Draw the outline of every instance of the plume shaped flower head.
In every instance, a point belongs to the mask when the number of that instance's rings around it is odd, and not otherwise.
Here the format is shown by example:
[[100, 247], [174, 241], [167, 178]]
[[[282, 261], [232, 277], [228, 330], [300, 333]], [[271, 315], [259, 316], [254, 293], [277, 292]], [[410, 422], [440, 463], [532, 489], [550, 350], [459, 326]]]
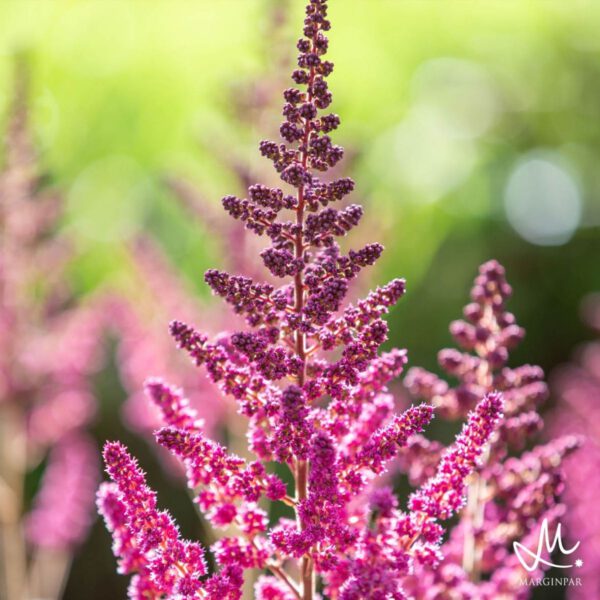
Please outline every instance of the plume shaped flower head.
[[[212, 337], [177, 319], [169, 327], [176, 343], [247, 419], [249, 449], [256, 457], [253, 461], [236, 455], [208, 436], [179, 392], [151, 381], [151, 396], [162, 411], [165, 426], [156, 432], [156, 440], [183, 464], [197, 504], [214, 528], [225, 532], [210, 548], [217, 564], [210, 577], [200, 557], [205, 551], [180, 539], [169, 515], [156, 509], [156, 496], [149, 490], [137, 465], [121, 445], [110, 442], [104, 452], [111, 483], [102, 486], [99, 502], [113, 536], [122, 571], [134, 574], [131, 597], [241, 597], [243, 573], [250, 569], [265, 571], [254, 587], [256, 599], [315, 599], [319, 588], [326, 597], [342, 600], [404, 598], [407, 578], [420, 564], [432, 569], [439, 563], [444, 520], [459, 511], [465, 502], [465, 483], [485, 456], [502, 418], [503, 396], [492, 389], [480, 393], [467, 411], [464, 429], [402, 512], [399, 500], [378, 482], [390, 463], [430, 423], [435, 408], [428, 401], [398, 412], [388, 384], [400, 375], [407, 360], [405, 350], [379, 351], [389, 334], [385, 315], [404, 296], [405, 281], [396, 278], [351, 304], [346, 300], [351, 281], [379, 259], [384, 248], [376, 242], [349, 249], [337, 242], [359, 224], [363, 211], [358, 205], [340, 203], [354, 191], [354, 182], [348, 177], [331, 177], [329, 172], [343, 158], [343, 150], [331, 139], [341, 120], [329, 109], [333, 99], [327, 82], [334, 66], [326, 58], [330, 25], [324, 0], [308, 1], [296, 68], [292, 74], [293, 86], [285, 90], [281, 140], [260, 142], [260, 153], [273, 164], [279, 185], [251, 184], [245, 197], [227, 196], [221, 201], [226, 212], [250, 232], [268, 241], [259, 258], [271, 275], [268, 282], [211, 268], [205, 275], [206, 284], [245, 322], [239, 330]], [[295, 516], [270, 522], [263, 500], [284, 503]], [[292, 486], [270, 471], [272, 461], [279, 463], [278, 474], [288, 470]]]
[[[450, 332], [463, 350], [445, 349], [438, 354], [439, 365], [450, 375], [458, 380], [458, 385], [452, 387], [435, 375], [419, 368], [412, 368], [405, 377], [405, 384], [414, 395], [427, 398], [447, 420], [459, 418], [476, 405], [481, 395], [500, 389], [505, 401], [505, 415], [475, 471], [467, 481], [467, 504], [461, 512], [459, 521], [441, 548], [444, 558], [437, 570], [418, 568], [405, 587], [412, 597], [423, 600], [437, 594], [443, 597], [457, 590], [466, 598], [527, 598], [533, 589], [521, 583], [533, 576], [524, 569], [514, 549], [516, 542], [533, 549], [544, 521], [554, 528], [565, 509], [559, 499], [564, 487], [563, 459], [579, 446], [579, 438], [567, 434], [523, 453], [528, 441], [542, 428], [542, 420], [536, 409], [548, 396], [542, 370], [538, 366], [526, 365], [511, 369], [507, 365], [510, 350], [523, 338], [524, 332], [515, 322], [515, 317], [505, 307], [512, 290], [505, 278], [505, 269], [496, 261], [488, 261], [481, 266], [471, 292], [472, 302], [464, 308], [465, 320], [453, 321]], [[447, 464], [448, 457], [437, 445], [429, 444], [420, 437], [414, 437], [404, 452], [403, 462], [413, 483], [417, 484], [436, 467], [448, 473], [460, 465]], [[437, 487], [427, 482], [425, 498], [416, 497], [417, 502], [425, 503], [437, 493]], [[484, 425], [478, 429], [489, 439]], [[536, 575], [541, 575], [544, 565], [540, 564]]]
[[[0, 169], [0, 443], [0, 485], [2, 492], [0, 571], [0, 596], [11, 598], [24, 598], [25, 589], [35, 597], [53, 597], [60, 592], [53, 587], [63, 580], [70, 565], [70, 556], [85, 539], [93, 516], [94, 492], [99, 476], [99, 461], [93, 442], [86, 430], [94, 416], [96, 406], [91, 378], [99, 366], [103, 320], [95, 300], [79, 301], [71, 291], [65, 267], [72, 256], [67, 239], [60, 231], [63, 201], [60, 193], [47, 185], [34, 144], [29, 119], [29, 70], [24, 55], [17, 57], [13, 103], [8, 114], [2, 165]], [[41, 465], [47, 456], [47, 462], [29, 514], [25, 514], [27, 473]], [[35, 570], [52, 574], [45, 578], [36, 577]]]

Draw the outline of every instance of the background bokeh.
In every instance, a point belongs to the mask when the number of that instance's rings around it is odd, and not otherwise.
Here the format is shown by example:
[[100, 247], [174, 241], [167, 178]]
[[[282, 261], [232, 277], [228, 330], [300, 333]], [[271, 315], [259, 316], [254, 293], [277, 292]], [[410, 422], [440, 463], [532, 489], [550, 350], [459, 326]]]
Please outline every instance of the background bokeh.
[[[568, 359], [575, 346], [590, 336], [578, 315], [581, 297], [600, 288], [600, 4], [582, 2], [428, 2], [401, 0], [339, 0], [331, 2], [334, 110], [343, 118], [337, 140], [351, 150], [352, 174], [370, 217], [362, 236], [382, 239], [387, 250], [375, 277], [379, 283], [393, 276], [407, 277], [409, 293], [390, 317], [393, 344], [408, 348], [410, 362], [436, 370], [436, 351], [451, 342], [446, 325], [459, 314], [478, 264], [493, 256], [503, 263], [516, 293], [510, 307], [529, 334], [513, 361], [539, 364], [548, 372]], [[290, 62], [303, 4], [299, 1], [210, 0], [5, 0], [0, 3], [0, 109], [6, 109], [10, 96], [14, 53], [26, 54], [31, 65], [33, 129], [49, 181], [64, 190], [68, 202], [63, 232], [74, 240], [77, 253], [68, 273], [81, 296], [105, 287], [132, 291], [130, 265], [124, 258], [126, 242], [141, 231], [153, 235], [199, 296], [209, 298], [201, 276], [206, 267], [222, 264], [223, 243], [210, 227], [199, 226], [174, 200], [164, 181], [166, 174], [187, 177], [215, 206], [224, 194], [239, 191], [224, 156], [261, 168], [256, 150], [258, 140], [272, 132], [280, 114], [277, 102], [268, 116], [243, 102], [258, 91], [251, 81], [286, 81], [280, 67]], [[95, 381], [102, 408], [95, 435], [126, 440], [147, 470], [161, 500], [172, 509], [186, 535], [202, 535], [186, 495], [164, 475], [146, 444], [120, 424], [118, 408], [124, 396], [113, 357]], [[126, 582], [115, 574], [107, 533], [98, 525], [75, 561], [64, 598], [121, 598]], [[269, 24], [274, 5], [290, 9], [276, 35]]]

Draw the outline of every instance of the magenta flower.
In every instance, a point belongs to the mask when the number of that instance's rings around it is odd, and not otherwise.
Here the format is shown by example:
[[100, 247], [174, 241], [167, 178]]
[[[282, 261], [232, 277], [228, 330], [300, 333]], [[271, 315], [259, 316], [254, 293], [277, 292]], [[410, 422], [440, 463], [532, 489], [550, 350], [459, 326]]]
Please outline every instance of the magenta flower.
[[[433, 375], [413, 370], [411, 386], [432, 401], [398, 412], [387, 385], [402, 373], [407, 352], [396, 349], [379, 354], [389, 330], [384, 317], [405, 293], [405, 281], [397, 278], [350, 305], [347, 301], [350, 284], [382, 255], [383, 247], [374, 242], [344, 253], [337, 241], [360, 223], [362, 208], [340, 203], [355, 190], [351, 178], [322, 176], [341, 161], [344, 151], [329, 136], [341, 123], [337, 114], [327, 112], [333, 98], [326, 82], [334, 67], [325, 57], [328, 47], [327, 3], [322, 0], [308, 1], [296, 70], [291, 74], [295, 86], [285, 90], [281, 142], [261, 141], [260, 153], [272, 163], [282, 183], [278, 186], [249, 184], [246, 197], [226, 196], [221, 203], [226, 213], [268, 244], [259, 255], [270, 279], [210, 269], [204, 277], [214, 294], [222, 298], [245, 324], [214, 336], [176, 318], [169, 327], [174, 341], [208, 377], [224, 398], [231, 398], [248, 422], [248, 446], [258, 460], [239, 458], [204, 432], [180, 391], [153, 380], [147, 389], [161, 412], [164, 426], [156, 432], [156, 440], [182, 463], [199, 508], [215, 528], [227, 530], [211, 547], [218, 568], [210, 578], [201, 559], [205, 551], [180, 539], [169, 515], [156, 509], [156, 502], [135, 462], [118, 443], [106, 444], [107, 469], [116, 486], [101, 491], [101, 511], [119, 518], [106, 518], [123, 571], [136, 573], [130, 595], [207, 598], [239, 598], [245, 570], [265, 570], [254, 587], [257, 599], [316, 600], [318, 589], [333, 600], [406, 598], [419, 595], [424, 584], [447, 593], [448, 571], [462, 570], [453, 557], [458, 544], [477, 538], [475, 514], [496, 485], [494, 466], [506, 461], [505, 441], [537, 427], [533, 408], [546, 391], [538, 368], [506, 369], [507, 352], [523, 335], [503, 306], [510, 289], [497, 262], [482, 266], [467, 313], [471, 322], [452, 325], [456, 339], [473, 354], [448, 351], [439, 357], [446, 370], [460, 378], [461, 386], [455, 390]], [[495, 535], [508, 522], [523, 540], [525, 513], [537, 518], [556, 509], [554, 498], [545, 500], [548, 490], [559, 492], [560, 471], [544, 452], [513, 470], [523, 474], [522, 486], [488, 518]], [[396, 456], [405, 461], [408, 454], [425, 457], [419, 472], [421, 487], [410, 496], [406, 512], [380, 479]], [[447, 449], [421, 436], [437, 407], [445, 415], [467, 418], [462, 431]], [[266, 499], [292, 507], [295, 518], [270, 522], [263, 506]], [[444, 521], [458, 513], [461, 523], [443, 545]], [[293, 487], [269, 472], [271, 460], [288, 470]], [[478, 588], [463, 570], [452, 579], [460, 589]], [[529, 490], [525, 469], [540, 469], [538, 488]], [[487, 572], [487, 559], [475, 547], [477, 572]], [[476, 506], [464, 503], [485, 486]], [[547, 452], [563, 453], [571, 446], [559, 443]], [[499, 582], [485, 583], [498, 591]]]
[[457, 438], [454, 446], [442, 454], [435, 477], [431, 479], [417, 492], [410, 499], [409, 506], [411, 510], [424, 513], [431, 517], [446, 519], [462, 508], [465, 498], [465, 480], [478, 464], [486, 445], [502, 416], [502, 400], [500, 394], [490, 394], [483, 399], [470, 414], [461, 434]]
[[107, 443], [104, 450], [106, 468], [115, 486], [103, 484], [99, 492], [98, 506], [115, 541], [115, 551], [121, 560], [120, 567], [123, 572], [136, 572], [135, 587], [139, 596], [141, 590], [152, 597], [180, 595], [187, 598], [197, 595], [201, 589], [199, 578], [207, 573], [203, 550], [198, 544], [181, 540], [176, 526], [168, 513], [157, 509], [156, 496], [146, 484], [144, 475], [123, 446], [118, 443]]
[[[461, 417], [477, 402], [477, 407], [467, 421], [474, 426], [475, 439], [468, 439], [468, 424], [456, 442], [460, 449], [458, 456], [418, 436], [412, 438], [401, 463], [414, 483], [420, 483], [437, 464], [438, 473], [411, 498], [410, 507], [444, 517], [460, 509], [460, 520], [440, 549], [444, 557], [438, 569], [419, 568], [406, 584], [406, 589], [415, 599], [443, 596], [459, 589], [464, 598], [527, 598], [533, 588], [522, 585], [522, 580], [530, 577], [514, 552], [515, 541], [532, 548], [545, 518], [552, 529], [564, 510], [559, 498], [564, 488], [563, 458], [579, 446], [579, 440], [573, 436], [565, 436], [518, 455], [542, 426], [542, 419], [535, 410], [548, 394], [541, 368], [529, 365], [512, 369], [506, 366], [510, 351], [522, 338], [525, 332], [516, 325], [514, 316], [506, 311], [505, 304], [511, 292], [502, 266], [493, 260], [482, 265], [471, 292], [472, 303], [463, 309], [467, 321], [454, 321], [449, 329], [464, 352], [451, 349], [442, 350], [438, 356], [440, 366], [460, 382], [453, 388], [435, 375], [416, 367], [406, 374], [405, 384], [414, 395], [428, 398], [448, 420]], [[492, 390], [501, 391], [504, 402], [504, 416], [494, 433], [488, 412], [499, 399]], [[471, 446], [481, 448], [479, 438], [492, 440], [487, 449], [474, 461]], [[467, 467], [463, 461], [470, 465], [471, 476], [465, 478]], [[441, 510], [436, 498], [445, 498]], [[542, 575], [544, 565], [540, 564], [538, 576]], [[446, 475], [438, 482], [440, 470]], [[488, 394], [483, 402], [479, 401], [482, 394]]]

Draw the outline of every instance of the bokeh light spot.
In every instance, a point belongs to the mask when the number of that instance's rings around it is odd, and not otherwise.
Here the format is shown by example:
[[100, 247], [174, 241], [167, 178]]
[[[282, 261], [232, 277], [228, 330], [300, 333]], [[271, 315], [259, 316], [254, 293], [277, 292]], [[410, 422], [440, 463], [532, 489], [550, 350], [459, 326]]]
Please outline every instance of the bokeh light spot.
[[139, 165], [131, 157], [114, 155], [95, 161], [78, 176], [68, 195], [69, 221], [76, 235], [99, 241], [119, 240], [130, 235], [138, 229], [142, 221], [144, 206], [150, 189], [148, 181]]
[[564, 244], [572, 237], [581, 222], [582, 204], [580, 192], [574, 178], [562, 164], [560, 153], [530, 153], [519, 161], [510, 175], [505, 189], [504, 202], [507, 219], [521, 237], [533, 244], [547, 246]]

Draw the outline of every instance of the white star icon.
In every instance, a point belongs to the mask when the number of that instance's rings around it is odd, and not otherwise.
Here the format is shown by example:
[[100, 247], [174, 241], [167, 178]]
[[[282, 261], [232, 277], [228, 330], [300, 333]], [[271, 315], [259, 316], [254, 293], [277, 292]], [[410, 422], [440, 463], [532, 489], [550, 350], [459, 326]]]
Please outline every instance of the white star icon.
[[582, 559], [577, 559], [575, 562], [575, 566], [579, 568], [583, 566], [583, 564], [584, 564]]

